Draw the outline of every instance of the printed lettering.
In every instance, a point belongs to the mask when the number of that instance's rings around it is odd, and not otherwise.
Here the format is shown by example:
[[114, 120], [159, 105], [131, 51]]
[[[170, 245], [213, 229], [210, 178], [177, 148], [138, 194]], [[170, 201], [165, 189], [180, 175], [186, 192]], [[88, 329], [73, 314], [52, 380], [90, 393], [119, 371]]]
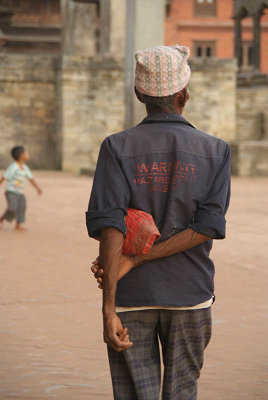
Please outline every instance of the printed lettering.
[[138, 163], [137, 166], [139, 173], [143, 173], [143, 172], [147, 173], [149, 172], [150, 164], [149, 162], [146, 167], [145, 163], [143, 163], [142, 162], [141, 167]]
[[164, 171], [162, 172], [167, 172], [167, 164], [164, 162], [160, 162], [160, 172], [161, 172]]
[[165, 183], [168, 184], [170, 183], [171, 179], [171, 178], [172, 177], [169, 176], [165, 177]]
[[143, 185], [145, 186], [150, 185], [150, 192], [167, 192], [171, 190], [177, 190], [180, 184], [187, 184], [196, 182], [195, 165], [191, 163], [187, 163], [181, 160], [177, 160], [173, 162], [162, 162], [157, 161], [151, 162], [146, 163], [136, 164], [137, 170], [133, 181], [135, 185]]
[[185, 171], [187, 167], [187, 166], [185, 162], [177, 161], [177, 165], [178, 169], [176, 170], [181, 171]]
[[156, 162], [154, 162], [152, 168], [151, 167], [151, 172], [155, 171], [158, 172], [159, 172], [158, 163]]
[[194, 164], [188, 164], [187, 167], [187, 171], [192, 174], [194, 174], [195, 170], [195, 168]]

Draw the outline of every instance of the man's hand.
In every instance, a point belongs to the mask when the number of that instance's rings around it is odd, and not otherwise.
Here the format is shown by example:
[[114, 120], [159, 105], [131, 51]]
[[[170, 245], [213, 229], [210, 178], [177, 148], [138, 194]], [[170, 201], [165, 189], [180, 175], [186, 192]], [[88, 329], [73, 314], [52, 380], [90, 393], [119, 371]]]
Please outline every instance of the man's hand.
[[[206, 235], [198, 233], [194, 231], [190, 228], [187, 229], [172, 236], [168, 239], [153, 246], [149, 254], [138, 256], [129, 256], [122, 254], [120, 259], [120, 263], [118, 275], [117, 280], [119, 280], [125, 275], [133, 268], [143, 264], [149, 261], [160, 258], [165, 257], [185, 251], [206, 241], [212, 239]], [[92, 264], [91, 270], [93, 273], [99, 285], [98, 286], [101, 290], [103, 287], [103, 269], [100, 268], [99, 261], [98, 257]]]
[[95, 279], [96, 279], [98, 284], [98, 288], [103, 289], [103, 280], [102, 278], [104, 270], [100, 268], [99, 262], [99, 258], [98, 256], [96, 260], [92, 262], [91, 271], [94, 275]]
[[[118, 280], [119, 280], [128, 273], [131, 269], [135, 267], [135, 257], [133, 256], [129, 256], [122, 254], [121, 256], [118, 276]], [[99, 261], [99, 257], [94, 261], [92, 263], [91, 270], [99, 285], [98, 286], [101, 290], [102, 288], [102, 283], [103, 269], [100, 268]]]
[[106, 343], [116, 351], [120, 352], [129, 348], [134, 344], [130, 341], [129, 336], [127, 332], [127, 327], [123, 328], [123, 326], [120, 319], [116, 313], [106, 316], [104, 314], [103, 321], [103, 327], [104, 329], [103, 334], [104, 342]]

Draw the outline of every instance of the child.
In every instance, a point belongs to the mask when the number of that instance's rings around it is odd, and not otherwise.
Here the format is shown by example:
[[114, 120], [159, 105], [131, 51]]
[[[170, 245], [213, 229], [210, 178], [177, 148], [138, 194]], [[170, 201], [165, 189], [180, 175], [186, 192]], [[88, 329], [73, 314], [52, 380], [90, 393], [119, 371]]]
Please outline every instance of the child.
[[28, 178], [30, 182], [36, 189], [39, 195], [43, 192], [42, 191], [34, 180], [31, 172], [28, 166], [24, 163], [29, 160], [29, 156], [27, 152], [23, 146], [16, 146], [11, 150], [11, 154], [15, 161], [9, 165], [3, 176], [0, 180], [0, 185], [5, 179], [7, 182], [7, 188], [5, 193], [7, 200], [8, 205], [7, 209], [0, 219], [0, 227], [5, 219], [11, 222], [15, 217], [16, 221], [16, 225], [15, 229], [19, 231], [25, 230], [25, 228], [21, 225], [25, 219], [26, 200], [23, 193], [24, 191], [24, 186], [25, 178]]

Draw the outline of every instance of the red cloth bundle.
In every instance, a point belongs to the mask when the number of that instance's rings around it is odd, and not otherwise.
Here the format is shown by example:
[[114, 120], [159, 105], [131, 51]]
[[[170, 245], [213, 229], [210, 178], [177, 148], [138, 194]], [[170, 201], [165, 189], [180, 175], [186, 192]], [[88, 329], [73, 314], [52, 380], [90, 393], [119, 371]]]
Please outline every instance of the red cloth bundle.
[[[155, 241], [161, 236], [152, 216], [145, 212], [137, 209], [127, 208], [127, 215], [125, 219], [127, 230], [126, 235], [124, 239], [122, 253], [128, 255], [143, 255], [149, 253]], [[93, 238], [99, 241], [101, 239], [98, 237]]]
[[125, 218], [127, 229], [126, 238], [125, 236], [123, 247], [123, 253], [127, 255], [141, 255], [149, 253], [154, 243], [160, 236], [159, 230], [155, 224], [153, 217], [149, 214], [143, 211], [135, 209], [129, 208], [127, 211], [127, 215]]

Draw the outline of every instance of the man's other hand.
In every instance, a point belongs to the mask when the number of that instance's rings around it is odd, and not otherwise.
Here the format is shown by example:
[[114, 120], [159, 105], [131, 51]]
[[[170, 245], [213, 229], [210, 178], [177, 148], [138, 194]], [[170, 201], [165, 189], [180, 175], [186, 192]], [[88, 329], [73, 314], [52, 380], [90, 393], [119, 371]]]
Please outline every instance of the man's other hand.
[[[122, 254], [121, 257], [119, 271], [118, 276], [118, 280], [119, 280], [128, 273], [131, 269], [135, 267], [135, 256], [129, 256]], [[103, 269], [100, 268], [99, 261], [99, 257], [94, 261], [92, 263], [91, 270], [94, 275], [95, 279], [97, 280], [98, 286], [101, 290], [103, 288], [102, 283]]]
[[120, 319], [116, 313], [106, 316], [104, 314], [103, 321], [103, 334], [104, 342], [114, 349], [115, 351], [120, 352], [129, 348], [134, 344], [130, 341], [127, 327], [123, 328], [123, 326]]
[[103, 278], [102, 280], [103, 273], [103, 269], [100, 268], [99, 262], [99, 258], [98, 256], [96, 260], [92, 262], [91, 270], [94, 275], [95, 279], [96, 279], [98, 284], [98, 288], [103, 289]]

